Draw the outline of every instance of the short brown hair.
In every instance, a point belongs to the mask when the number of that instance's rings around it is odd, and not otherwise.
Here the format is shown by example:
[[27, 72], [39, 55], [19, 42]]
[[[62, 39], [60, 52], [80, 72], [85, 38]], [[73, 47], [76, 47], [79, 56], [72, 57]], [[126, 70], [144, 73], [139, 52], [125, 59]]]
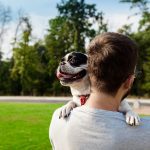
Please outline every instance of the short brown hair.
[[137, 62], [137, 54], [138, 56], [137, 46], [134, 41], [133, 41], [128, 37], [124, 35], [117, 33], [108, 32], [97, 36], [93, 39], [89, 45], [87, 53], [88, 53], [88, 70], [90, 77], [94, 77], [94, 85], [100, 91], [108, 93], [112, 95], [116, 94], [116, 93], [121, 85], [130, 75], [134, 74], [135, 67]]

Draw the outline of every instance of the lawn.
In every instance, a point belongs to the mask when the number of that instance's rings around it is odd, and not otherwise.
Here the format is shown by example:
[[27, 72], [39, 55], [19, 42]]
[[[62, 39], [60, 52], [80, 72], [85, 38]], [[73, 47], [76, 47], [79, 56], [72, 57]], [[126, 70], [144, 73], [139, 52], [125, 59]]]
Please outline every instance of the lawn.
[[51, 117], [55, 109], [63, 105], [61, 104], [55, 104], [27, 103], [0, 103], [0, 150], [50, 150], [52, 149], [49, 141], [48, 133]]
[[51, 148], [48, 135], [49, 126], [52, 114], [56, 108], [60, 107], [63, 104], [53, 104], [25, 103], [0, 103], [0, 150], [50, 150]]

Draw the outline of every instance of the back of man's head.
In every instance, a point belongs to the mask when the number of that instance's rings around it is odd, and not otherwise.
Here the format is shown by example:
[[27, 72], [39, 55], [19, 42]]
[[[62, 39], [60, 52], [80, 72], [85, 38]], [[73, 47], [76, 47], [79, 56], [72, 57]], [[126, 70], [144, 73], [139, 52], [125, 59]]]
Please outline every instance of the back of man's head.
[[114, 95], [115, 95], [119, 88], [122, 84], [129, 76], [134, 74], [135, 67], [137, 62], [137, 47], [135, 43], [128, 37], [121, 34], [108, 32], [97, 36], [93, 39], [89, 45], [88, 50], [88, 70], [91, 81], [92, 86], [96, 87], [96, 89], [109, 94]]

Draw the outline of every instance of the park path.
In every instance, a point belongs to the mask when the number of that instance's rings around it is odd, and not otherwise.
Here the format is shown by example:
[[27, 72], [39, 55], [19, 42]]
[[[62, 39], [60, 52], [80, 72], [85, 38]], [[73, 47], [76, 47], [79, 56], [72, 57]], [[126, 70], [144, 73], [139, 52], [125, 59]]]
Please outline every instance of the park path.
[[40, 96], [0, 96], [0, 102], [21, 102], [36, 103], [60, 103], [60, 102], [64, 103], [69, 101], [73, 98], [71, 97], [46, 97], [42, 96], [44, 97]]
[[[72, 99], [72, 97], [49, 97], [33, 96], [0, 96], [0, 102], [17, 102], [34, 103], [66, 103]], [[127, 100], [129, 103], [133, 108], [133, 110], [139, 114], [141, 114], [150, 115], [150, 99], [140, 99], [140, 100], [128, 98]]]
[[137, 109], [133, 109], [136, 113], [146, 115], [150, 115], [150, 106], [141, 106], [141, 107]]

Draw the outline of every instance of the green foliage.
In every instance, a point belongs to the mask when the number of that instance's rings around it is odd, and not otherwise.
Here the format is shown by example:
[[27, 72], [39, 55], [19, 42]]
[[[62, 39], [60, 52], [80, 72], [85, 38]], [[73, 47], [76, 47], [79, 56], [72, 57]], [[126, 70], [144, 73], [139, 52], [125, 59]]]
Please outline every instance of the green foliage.
[[139, 30], [143, 30], [144, 31], [145, 30], [147, 30], [145, 31], [150, 30], [150, 12], [146, 11], [145, 10], [142, 14], [142, 18], [139, 23]]
[[138, 32], [134, 32], [133, 34], [130, 29], [130, 33], [129, 30], [128, 26], [125, 25], [122, 29], [122, 33], [126, 34], [130, 36], [135, 40], [138, 45], [139, 49], [139, 57], [137, 67], [138, 70], [141, 70], [142, 74], [140, 78], [137, 78], [135, 84], [134, 83], [133, 93], [140, 96], [146, 95], [144, 96], [150, 96], [150, 41], [150, 14], [149, 9], [147, 5], [148, 4], [148, 0], [122, 0], [122, 2], [126, 2], [131, 4], [131, 8], [138, 8], [142, 17], [141, 18], [139, 21], [139, 25]]
[[139, 48], [139, 62], [138, 66], [143, 72], [141, 81], [142, 81], [139, 87], [140, 89], [143, 93], [148, 93], [149, 95], [150, 91], [150, 42], [149, 44], [150, 38], [150, 31], [146, 31], [141, 32], [137, 32], [139, 33], [133, 35], [133, 38], [137, 41]]
[[70, 33], [73, 40], [70, 46], [74, 48], [72, 49], [76, 51], [80, 51], [84, 52], [85, 50], [85, 38], [93, 38], [91, 37], [95, 36], [96, 32], [92, 27], [93, 23], [95, 22], [102, 16], [101, 13], [97, 13], [97, 11], [95, 5], [96, 4], [86, 4], [84, 0], [68, 0], [64, 1], [62, 0], [60, 4], [57, 5], [58, 10], [60, 14], [60, 16], [65, 18], [69, 28], [70, 29], [69, 32]]
[[131, 10], [133, 8], [138, 8], [143, 11], [147, 10], [147, 8], [148, 0], [120, 0], [120, 2], [129, 3], [131, 4], [131, 8], [130, 6]]
[[[71, 94], [69, 88], [63, 87], [59, 82], [56, 77], [55, 73], [58, 65], [61, 59], [65, 54], [69, 52], [76, 51], [85, 52], [85, 45], [87, 40], [91, 40], [96, 34], [100, 34], [108, 31], [108, 27], [103, 12], [98, 12], [95, 4], [88, 4], [83, 0], [62, 0], [57, 6], [58, 11], [59, 15], [54, 18], [49, 20], [49, 24], [48, 31], [44, 38], [44, 39], [36, 41], [36, 42], [32, 40], [32, 26], [28, 17], [21, 17], [17, 26], [13, 44], [13, 56], [10, 60], [6, 61], [1, 60], [2, 54], [0, 51], [0, 95], [6, 95], [10, 94], [17, 95], [65, 95]], [[150, 37], [150, 13], [148, 5], [149, 1], [147, 0], [119, 0], [122, 2], [131, 4], [131, 9], [138, 8], [137, 13], [133, 15], [140, 15], [139, 26], [137, 32], [132, 32], [132, 24], [126, 24], [121, 28], [117, 31], [123, 34], [127, 35], [134, 39], [138, 43], [139, 49], [139, 61], [137, 65], [137, 69], [142, 71], [142, 78], [137, 78], [132, 91], [132, 94], [141, 96], [150, 95], [150, 43], [149, 45]], [[7, 19], [7, 16], [3, 15], [0, 9], [0, 18]], [[10, 12], [5, 14], [9, 14], [9, 18]], [[0, 20], [0, 21], [2, 25], [2, 21]]]
[[127, 24], [124, 25], [120, 28], [118, 30], [119, 33], [130, 36], [132, 32], [131, 29], [131, 24], [129, 25], [125, 25]]
[[32, 28], [27, 17], [24, 21], [25, 21], [26, 28], [23, 30], [22, 37], [21, 41], [18, 42], [17, 44], [18, 44], [13, 50], [13, 57], [14, 63], [11, 74], [11, 77], [16, 80], [20, 80], [21, 88], [22, 86], [21, 93], [22, 95], [29, 94], [34, 94], [34, 90], [37, 83], [38, 85], [38, 77], [37, 75], [43, 72], [43, 70], [41, 64], [39, 63], [39, 59], [38, 52], [33, 46], [29, 45]]
[[97, 14], [96, 19], [98, 27], [98, 32], [97, 30], [96, 34], [100, 34], [104, 32], [107, 32], [108, 30], [108, 26], [107, 22], [104, 21], [104, 14], [105, 13], [101, 12]]
[[6, 61], [2, 61], [1, 63], [0, 61], [0, 95], [4, 93], [6, 94], [7, 93], [11, 92], [11, 81], [9, 77], [10, 75], [10, 63]]

